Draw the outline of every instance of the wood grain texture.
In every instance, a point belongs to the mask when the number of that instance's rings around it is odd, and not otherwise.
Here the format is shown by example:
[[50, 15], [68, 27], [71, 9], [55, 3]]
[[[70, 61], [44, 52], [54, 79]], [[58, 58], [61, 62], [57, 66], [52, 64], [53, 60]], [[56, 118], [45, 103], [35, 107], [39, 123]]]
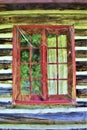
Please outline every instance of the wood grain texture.
[[86, 10], [87, 8], [87, 4], [82, 3], [84, 4], [80, 3], [61, 3], [63, 4], [59, 3], [48, 3], [50, 4], [44, 3], [36, 3], [38, 4], [34, 3], [26, 3], [28, 4], [25, 3], [21, 4], [23, 3], [19, 4], [9, 4], [9, 7], [8, 4], [0, 4], [0, 10], [3, 11], [8, 11], [12, 10], [10, 11], [15, 10], [38, 10], [38, 9], [42, 10], [40, 9], [49, 10], [49, 9], [54, 10], [52, 9], [59, 10], [57, 9], [62, 10], [68, 10], [66, 9], [73, 10], [71, 9], [80, 10]]
[[52, 0], [24, 0], [26, 1], [21, 0], [17, 1], [13, 0], [7, 0], [9, 1], [4, 0], [0, 0], [0, 3], [4, 3], [8, 4], [15, 3], [87, 3], [87, 0], [82, 1], [84, 0], [54, 0], [56, 1]]
[[[77, 46], [86, 47], [87, 45], [87, 39], [83, 38], [85, 39], [76, 39], [75, 42], [75, 46]], [[81, 33], [81, 32], [80, 31], [80, 33]], [[86, 33], [86, 35], [87, 35], [87, 34]]]
[[86, 123], [87, 119], [87, 112], [74, 112], [68, 113], [60, 112], [62, 113], [58, 113], [48, 114], [50, 113], [46, 114], [34, 114], [22, 113], [24, 114], [20, 113], [21, 114], [17, 113], [18, 114], [14, 113], [10, 114], [5, 113], [4, 115], [4, 113], [0, 114], [0, 122], [3, 123], [11, 123], [9, 124], [15, 123], [19, 123], [34, 124], [54, 124], [67, 123], [68, 121], [68, 125], [70, 123], [74, 124], [72, 123]]
[[[69, 10], [64, 11], [66, 10], [51, 10], [53, 11], [49, 10], [48, 11], [42, 10], [41, 12], [38, 10], [33, 11], [35, 10], [30, 11], [32, 10], [23, 10], [21, 11], [22, 15], [21, 17], [20, 15], [20, 11], [2, 11], [0, 14], [0, 30], [4, 29], [8, 28], [6, 29], [12, 28], [14, 24], [19, 25], [17, 24], [21, 24], [20, 23], [25, 25], [28, 24], [55, 24], [59, 25], [63, 24], [68, 25], [74, 25], [75, 27], [75, 29], [87, 29], [87, 15], [86, 11], [82, 10], [84, 11], [78, 10], [80, 11], [73, 10], [69, 11]], [[6, 24], [7, 23], [9, 24]]]

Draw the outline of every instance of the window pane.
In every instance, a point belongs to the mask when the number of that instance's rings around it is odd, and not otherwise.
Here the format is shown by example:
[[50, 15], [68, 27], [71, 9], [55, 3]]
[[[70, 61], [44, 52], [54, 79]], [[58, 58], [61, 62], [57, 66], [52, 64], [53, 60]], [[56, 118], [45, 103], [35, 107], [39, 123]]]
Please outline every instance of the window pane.
[[51, 95], [56, 95], [57, 93], [57, 80], [48, 80], [48, 94]]
[[57, 78], [57, 65], [54, 65], [50, 64], [52, 65], [48, 65], [47, 70], [48, 68], [48, 78], [53, 78], [53, 79]]
[[29, 65], [28, 64], [24, 64], [23, 66], [23, 63], [20, 67], [20, 74], [21, 78], [29, 78], [30, 77], [30, 73], [29, 70], [30, 72]]
[[52, 62], [56, 63], [56, 49], [48, 49], [47, 58], [48, 56], [48, 62], [52, 63]]
[[33, 49], [32, 52], [32, 62], [40, 62], [40, 50], [38, 49]]
[[56, 47], [56, 35], [54, 34], [49, 34], [47, 37], [47, 43], [48, 47]]
[[21, 94], [23, 95], [30, 94], [30, 81], [26, 80], [21, 80], [20, 84], [21, 88], [20, 86], [21, 90]]
[[58, 67], [58, 74], [59, 78], [67, 78], [68, 74], [68, 71], [67, 64], [59, 64]]
[[21, 47], [26, 47], [31, 46], [31, 42], [30, 41], [31, 36], [28, 34], [21, 34], [20, 40], [21, 44]]
[[58, 49], [58, 61], [59, 63], [66, 62], [67, 62], [67, 50], [65, 49]]
[[58, 47], [67, 47], [67, 42], [66, 35], [58, 35]]
[[29, 50], [21, 50], [21, 57], [20, 58], [21, 62], [29, 62], [29, 57], [30, 59], [29, 54]]
[[34, 81], [36, 80], [32, 81], [32, 93], [35, 94], [41, 94], [41, 82], [39, 81]]
[[41, 69], [40, 65], [36, 64], [38, 65], [32, 65], [32, 78], [40, 78], [41, 76]]
[[67, 80], [59, 80], [58, 83], [58, 87], [59, 91], [58, 89], [59, 94], [68, 94], [68, 89], [67, 91], [68, 87], [68, 83]]
[[41, 35], [39, 34], [33, 34], [32, 37], [32, 45], [33, 47], [37, 47], [40, 46], [41, 40]]

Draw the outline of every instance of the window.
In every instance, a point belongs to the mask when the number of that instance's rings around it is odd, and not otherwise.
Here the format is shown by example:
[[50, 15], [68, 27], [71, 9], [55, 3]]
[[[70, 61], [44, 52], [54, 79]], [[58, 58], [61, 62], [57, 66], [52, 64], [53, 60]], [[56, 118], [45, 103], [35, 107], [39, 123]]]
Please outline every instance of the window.
[[15, 26], [13, 30], [13, 103], [20, 104], [71, 104], [75, 103], [75, 97], [76, 99], [75, 92], [75, 86], [76, 82], [75, 71], [75, 60], [74, 39], [74, 30], [73, 26], [49, 26], [43, 25], [45, 26], [39, 25], [27, 25], [25, 26]]

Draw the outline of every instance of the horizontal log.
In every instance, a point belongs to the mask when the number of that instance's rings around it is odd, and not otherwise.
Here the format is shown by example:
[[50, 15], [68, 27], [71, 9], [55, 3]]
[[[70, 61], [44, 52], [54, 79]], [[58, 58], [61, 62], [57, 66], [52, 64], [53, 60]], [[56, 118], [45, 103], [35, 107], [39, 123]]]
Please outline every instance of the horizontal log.
[[[61, 18], [60, 20], [61, 16], [60, 15], [60, 19], [59, 17], [59, 15], [57, 19], [57, 17], [55, 18], [50, 17], [52, 16], [47, 16], [47, 19], [45, 15], [45, 19], [43, 14], [43, 16], [36, 18], [38, 17], [34, 18], [34, 16], [31, 20], [31, 17], [25, 18], [27, 19], [23, 18], [22, 19], [18, 17], [18, 22], [17, 20], [13, 22], [11, 22], [11, 23], [7, 21], [5, 24], [0, 22], [1, 24], [0, 25], [0, 29], [9, 28], [13, 28], [14, 25], [20, 25], [21, 22], [21, 25], [32, 25], [30, 24], [34, 25], [38, 25], [36, 24], [43, 25], [41, 24], [45, 25], [49, 25], [48, 24], [52, 25], [56, 25], [54, 24], [59, 25], [74, 25], [75, 27], [75, 29], [87, 29], [87, 24], [86, 26], [87, 21], [85, 20], [78, 23], [78, 26], [76, 23], [76, 19], [75, 21], [70, 19], [68, 17], [63, 20]], [[68, 19], [70, 20], [68, 22], [67, 18]], [[51, 19], [53, 20], [50, 20]], [[6, 24], [7, 23], [9, 24]]]
[[76, 62], [76, 70], [79, 71], [86, 71], [87, 69], [87, 62]]
[[[87, 50], [85, 48], [87, 47], [81, 48], [82, 50], [78, 50], [76, 51], [76, 56], [77, 58], [87, 58]], [[85, 49], [84, 51], [83, 49]], [[80, 49], [80, 48], [79, 48]]]
[[12, 56], [12, 49], [0, 49], [0, 56]]
[[[23, 23], [24, 20], [25, 22], [24, 21], [24, 25], [25, 23], [28, 24], [32, 22], [32, 24], [35, 23], [39, 24], [40, 23], [45, 23], [47, 22], [56, 23], [60, 25], [60, 23], [61, 21], [61, 24], [70, 25], [68, 24], [73, 25], [80, 26], [82, 22], [83, 26], [87, 25], [87, 23], [86, 25], [87, 19], [86, 14], [78, 14], [78, 16], [77, 16], [74, 14], [71, 15], [71, 13], [66, 15], [65, 13], [67, 12], [63, 12], [63, 16], [62, 18], [61, 13], [58, 12], [56, 15], [56, 13], [52, 14], [54, 13], [51, 14], [52, 10], [51, 12], [46, 11], [48, 12], [48, 14], [42, 11], [43, 13], [44, 14], [39, 14], [40, 11], [38, 11], [38, 14], [34, 14], [30, 13], [30, 14], [28, 13], [27, 15], [28, 10], [25, 15], [23, 12], [23, 16], [22, 14], [21, 18], [19, 14], [15, 14], [14, 17], [9, 11], [9, 15], [6, 16], [4, 13], [3, 16], [0, 14], [0, 24], [4, 26], [4, 24], [8, 23], [9, 24], [13, 23], [17, 25], [17, 23], [20, 24], [18, 23]], [[8, 37], [12, 34], [8, 33], [9, 34], [5, 37], [10, 38]], [[77, 25], [76, 22], [79, 21], [79, 22]], [[2, 37], [3, 39], [3, 35], [1, 35]], [[5, 33], [4, 35], [6, 35]]]
[[77, 89], [76, 94], [77, 97], [82, 97], [87, 98], [87, 89]]
[[12, 74], [2, 74], [4, 75], [0, 75], [0, 81], [12, 80]]
[[81, 108], [86, 107], [87, 107], [87, 102], [82, 101], [78, 101], [76, 105], [76, 107], [83, 107]]
[[77, 76], [76, 79], [76, 83], [77, 85], [80, 84], [78, 85], [82, 84], [86, 84], [87, 82], [87, 76]]
[[[12, 46], [12, 36], [11, 38], [7, 38], [3, 37], [5, 38], [0, 38], [0, 45], [3, 45], [1, 44], [6, 45], [7, 45], [11, 44]], [[3, 32], [4, 32], [4, 31], [3, 30]]]
[[[81, 36], [80, 40], [78, 36], [75, 40], [75, 46], [84, 47], [86, 47], [87, 45], [87, 38], [85, 37], [83, 37], [83, 40]], [[86, 33], [86, 35], [87, 35], [87, 34]], [[77, 38], [78, 38], [78, 39], [77, 40]]]
[[[87, 12], [84, 10], [77, 10], [79, 11], [75, 10], [46, 10], [48, 11], [44, 10], [39, 11], [41, 10], [22, 10], [21, 12], [23, 17], [25, 14], [26, 16], [31, 15], [31, 16], [34, 15], [35, 16], [36, 15], [37, 16], [42, 14], [43, 15], [48, 15], [48, 14], [56, 16], [54, 15], [60, 15], [65, 14], [67, 17], [67, 15], [71, 15], [72, 13], [72, 17], [74, 15], [78, 15], [76, 14], [80, 15], [81, 15], [81, 14], [86, 16]], [[2, 17], [6, 16], [8, 17], [11, 16], [20, 16], [20, 10], [16, 10], [14, 11], [4, 11], [0, 12], [0, 16], [4, 16]], [[82, 15], [81, 17], [83, 17]]]
[[[6, 69], [4, 70], [11, 69], [12, 68], [12, 64], [10, 63], [0, 63], [0, 69]], [[6, 62], [6, 61], [5, 60], [5, 62]]]
[[87, 118], [86, 113], [87, 115], [87, 112], [74, 112], [68, 113], [60, 112], [62, 113], [57, 113], [49, 114], [51, 113], [43, 114], [34, 114], [22, 113], [24, 114], [20, 113], [21, 114], [17, 113], [18, 114], [14, 113], [11, 114], [5, 113], [0, 114], [0, 122], [3, 123], [24, 123], [28, 124], [26, 123], [31, 124], [35, 123], [38, 124], [44, 124], [42, 123], [47, 124], [54, 124], [67, 123], [68, 120], [68, 124], [71, 123], [86, 123]]
[[12, 88], [1, 88], [0, 86], [0, 96], [3, 95], [8, 94], [12, 94]]
[[3, 3], [7, 4], [18, 3], [22, 4], [20, 3], [87, 3], [87, 0], [81, 1], [83, 0], [54, 0], [56, 1], [52, 0], [41, 0], [43, 1], [39, 0], [24, 0], [26, 1], [21, 0], [17, 1], [13, 0], [7, 0], [9, 1], [3, 0], [4, 1], [0, 0], [0, 3], [4, 4]]
[[84, 29], [75, 29], [75, 36], [86, 36], [87, 34], [87, 29], [82, 30]]
[[[1, 17], [0, 21], [1, 25], [0, 24], [0, 29], [12, 28], [15, 23], [17, 25], [21, 23], [22, 24], [48, 24], [46, 23], [51, 24], [57, 24], [57, 25], [61, 23], [61, 24], [72, 25], [74, 24], [76, 30], [77, 29], [87, 29], [87, 25], [86, 18], [87, 14], [86, 11], [82, 10], [84, 11], [78, 10], [79, 11], [73, 10], [61, 10], [63, 11], [57, 10], [52, 10], [54, 11], [49, 10], [47, 11], [43, 10], [41, 11], [37, 10], [33, 11], [35, 10], [29, 11], [31, 10], [25, 11], [27, 10], [23, 11], [23, 10], [21, 11], [22, 15], [20, 18], [20, 11], [6, 11], [5, 13], [3, 10], [1, 14], [0, 12], [0, 19]], [[63, 14], [63, 18], [62, 16]], [[3, 27], [2, 25], [3, 23]], [[23, 22], [24, 21], [26, 22]]]
[[46, 4], [42, 3], [39, 4], [37, 3], [38, 4], [34, 3], [29, 4], [31, 3], [23, 4], [25, 3], [21, 4], [11, 4], [8, 6], [7, 4], [3, 4], [0, 6], [0, 10], [4, 11], [19, 10], [31, 10], [42, 9], [46, 10], [49, 9], [53, 10], [51, 9], [58, 9], [63, 10], [61, 9], [65, 10], [69, 9], [72, 10], [70, 9], [82, 10], [80, 9], [85, 10], [87, 9], [87, 5], [86, 4], [76, 3], [77, 4], [73, 3], [69, 4], [71, 3], [50, 3], [48, 4], [44, 3]]

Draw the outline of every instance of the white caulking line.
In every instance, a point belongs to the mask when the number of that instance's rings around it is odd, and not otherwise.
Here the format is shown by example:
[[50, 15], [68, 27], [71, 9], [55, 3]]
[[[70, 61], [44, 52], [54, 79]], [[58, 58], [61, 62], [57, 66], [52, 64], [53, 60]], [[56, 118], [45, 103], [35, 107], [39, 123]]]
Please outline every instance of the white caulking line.
[[0, 45], [0, 49], [12, 49], [14, 47], [11, 45]]
[[87, 58], [76, 58], [76, 61], [80, 62], [84, 62], [87, 61]]
[[75, 47], [76, 52], [78, 50], [82, 50], [86, 51], [87, 49], [87, 47]]

